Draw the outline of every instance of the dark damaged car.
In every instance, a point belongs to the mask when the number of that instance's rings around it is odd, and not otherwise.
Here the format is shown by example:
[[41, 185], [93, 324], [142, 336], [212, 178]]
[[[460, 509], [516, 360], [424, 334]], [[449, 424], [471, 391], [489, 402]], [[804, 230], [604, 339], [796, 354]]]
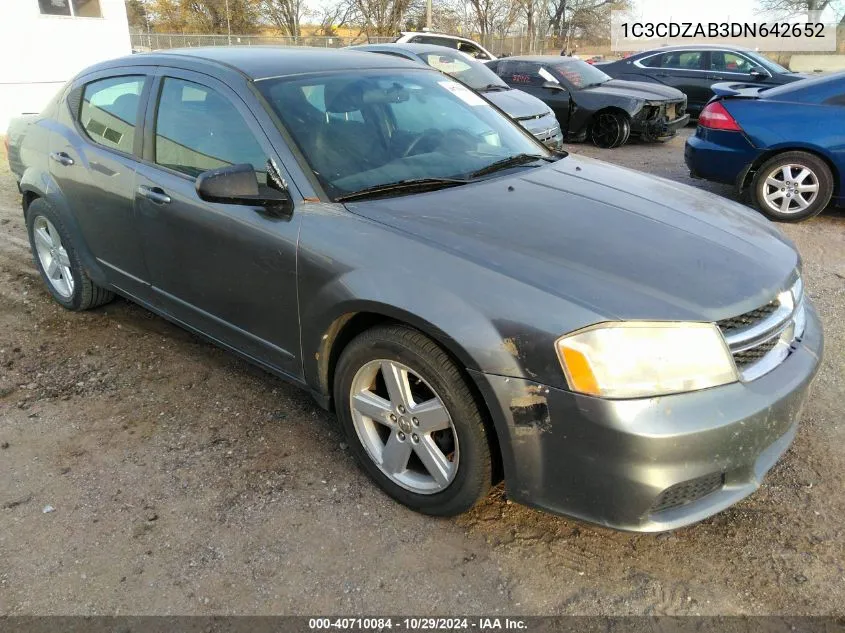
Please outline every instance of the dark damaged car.
[[589, 140], [599, 147], [612, 148], [624, 145], [632, 134], [646, 141], [665, 141], [671, 139], [690, 120], [686, 110], [686, 95], [673, 88], [652, 83], [613, 79], [598, 68], [578, 59], [554, 56], [517, 56], [490, 61], [486, 64], [508, 84], [540, 99], [550, 106], [556, 115], [566, 139], [575, 142]]
[[451, 516], [471, 508], [503, 477], [510, 498], [521, 503], [627, 530], [666, 530], [701, 520], [752, 493], [795, 437], [799, 415], [822, 352], [822, 332], [815, 308], [803, 291], [800, 255], [769, 221], [735, 203], [677, 184], [589, 159], [552, 152], [476, 93], [435, 70], [391, 56], [321, 50], [223, 47], [138, 55], [94, 66], [73, 79], [38, 117], [12, 123], [11, 149], [35, 265], [54, 300], [71, 311], [94, 308], [120, 294], [309, 391], [320, 405], [336, 412], [352, 452], [372, 479], [395, 499], [420, 512]]

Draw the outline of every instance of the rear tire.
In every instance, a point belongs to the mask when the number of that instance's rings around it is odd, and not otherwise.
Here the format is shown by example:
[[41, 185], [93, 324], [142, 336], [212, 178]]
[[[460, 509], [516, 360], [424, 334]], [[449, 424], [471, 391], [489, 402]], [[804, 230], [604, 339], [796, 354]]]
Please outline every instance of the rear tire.
[[589, 134], [591, 140], [597, 147], [609, 149], [619, 147], [628, 141], [631, 130], [629, 118], [624, 113], [615, 111], [602, 111], [595, 115], [591, 124]]
[[492, 465], [490, 444], [482, 414], [460, 370], [438, 345], [418, 331], [402, 325], [389, 325], [368, 330], [349, 343], [340, 356], [335, 373], [334, 392], [337, 414], [352, 452], [368, 475], [391, 497], [412, 509], [429, 515], [452, 516], [467, 511], [488, 493], [492, 484]]
[[782, 222], [797, 222], [814, 216], [822, 212], [830, 202], [834, 188], [834, 181], [831, 171], [825, 161], [810, 153], [799, 151], [789, 151], [775, 156], [766, 162], [756, 171], [751, 188], [751, 194], [758, 209], [770, 219]]
[[39, 198], [30, 203], [26, 212], [26, 221], [28, 234], [34, 261], [49, 292], [58, 303], [69, 310], [78, 311], [90, 309], [107, 303], [113, 299], [113, 293], [94, 284], [83, 268], [77, 252], [61, 217], [46, 200]]

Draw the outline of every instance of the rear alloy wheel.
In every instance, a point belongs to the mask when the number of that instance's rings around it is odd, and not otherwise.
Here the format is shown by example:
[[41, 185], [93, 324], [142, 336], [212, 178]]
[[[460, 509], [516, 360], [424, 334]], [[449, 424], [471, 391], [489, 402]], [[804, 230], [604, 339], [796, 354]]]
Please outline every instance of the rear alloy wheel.
[[829, 168], [825, 162], [816, 156], [805, 152], [786, 152], [769, 160], [757, 170], [753, 184], [753, 188], [756, 205], [767, 216], [772, 219], [785, 222], [795, 222], [814, 216], [823, 211], [830, 201], [833, 191], [833, 179]]
[[628, 118], [624, 113], [612, 111], [606, 111], [597, 113], [592, 122], [590, 128], [590, 137], [592, 141], [597, 147], [610, 149], [618, 147], [627, 142], [630, 135], [630, 122]]
[[368, 474], [393, 498], [417, 511], [435, 515], [454, 515], [466, 511], [487, 494], [491, 485], [492, 471], [490, 447], [482, 415], [459, 370], [443, 350], [419, 331], [397, 325], [376, 328], [363, 333], [347, 346], [339, 359], [335, 375], [335, 398], [337, 414], [353, 452]]
[[34, 260], [49, 291], [55, 300], [67, 309], [78, 311], [85, 310], [105, 304], [113, 299], [113, 293], [94, 284], [83, 268], [73, 244], [60, 216], [46, 200], [40, 198], [31, 202], [26, 211], [27, 228]]

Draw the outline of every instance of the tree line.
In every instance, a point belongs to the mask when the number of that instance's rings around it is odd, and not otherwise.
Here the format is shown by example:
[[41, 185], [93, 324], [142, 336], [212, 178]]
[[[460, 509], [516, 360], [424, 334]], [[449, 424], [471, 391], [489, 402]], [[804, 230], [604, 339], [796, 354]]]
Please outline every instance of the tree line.
[[[300, 36], [304, 25], [311, 25], [310, 34], [334, 36], [342, 29], [369, 36], [391, 36], [405, 30], [421, 30], [426, 24], [426, 0], [125, 0], [131, 27], [163, 33], [230, 33], [245, 34], [272, 31], [279, 35]], [[531, 39], [550, 36], [565, 44], [573, 39], [592, 41], [608, 40], [610, 33], [610, 10], [627, 7], [629, 0], [432, 0], [432, 30], [478, 37], [484, 41], [490, 37], [518, 34]]]

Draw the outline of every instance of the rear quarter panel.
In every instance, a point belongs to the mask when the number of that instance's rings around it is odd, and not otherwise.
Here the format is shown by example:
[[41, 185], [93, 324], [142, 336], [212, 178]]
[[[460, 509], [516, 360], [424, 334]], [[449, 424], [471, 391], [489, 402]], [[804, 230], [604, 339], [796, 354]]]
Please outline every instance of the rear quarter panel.
[[833, 171], [837, 197], [842, 197], [845, 171], [845, 106], [773, 101], [765, 99], [726, 99], [722, 103], [740, 125], [753, 145], [763, 151], [766, 158], [776, 153], [792, 150], [808, 151], [819, 155], [827, 161]]

